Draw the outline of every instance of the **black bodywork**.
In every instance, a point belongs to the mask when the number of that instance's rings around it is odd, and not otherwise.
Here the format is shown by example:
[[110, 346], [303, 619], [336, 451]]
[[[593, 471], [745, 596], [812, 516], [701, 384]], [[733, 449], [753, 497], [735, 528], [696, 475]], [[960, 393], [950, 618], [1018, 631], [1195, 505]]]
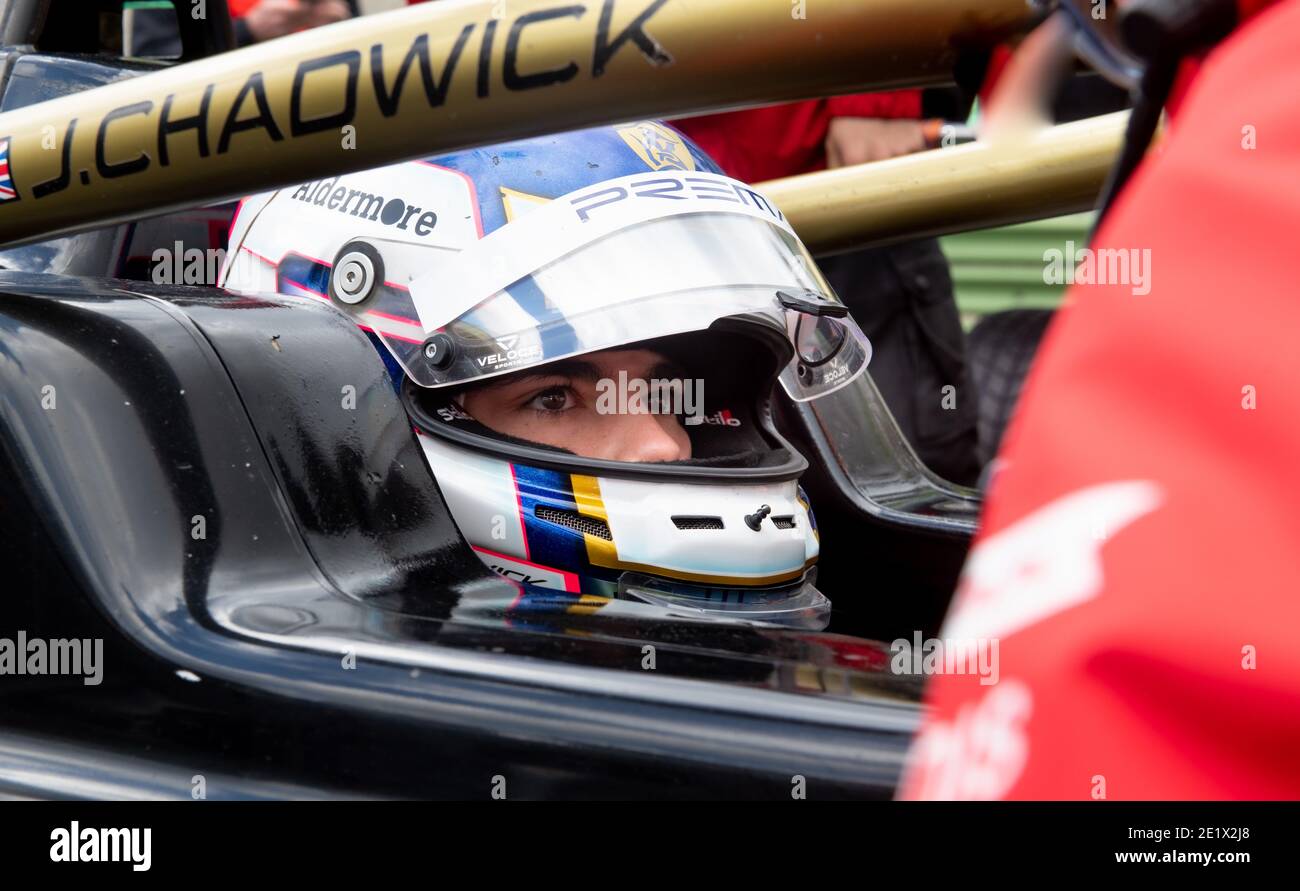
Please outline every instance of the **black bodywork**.
[[[818, 585], [836, 605], [830, 629], [822, 634], [680, 619], [649, 610], [600, 608], [514, 585], [490, 573], [461, 539], [435, 486], [382, 362], [367, 339], [339, 311], [287, 297], [247, 298], [207, 288], [152, 284], [133, 257], [150, 256], [140, 232], [175, 232], [196, 219], [177, 217], [174, 225], [126, 225], [0, 252], [0, 549], [6, 569], [0, 597], [0, 637], [104, 640], [104, 683], [87, 687], [81, 677], [0, 676], [0, 797], [187, 797], [201, 774], [209, 797], [487, 797], [502, 776], [510, 797], [786, 797], [801, 776], [811, 797], [888, 797], [919, 714], [920, 679], [892, 674], [886, 640], [936, 632], [973, 529], [977, 498], [936, 481], [919, 466], [881, 405], [863, 406], [859, 428], [829, 435], [811, 407], [786, 404], [780, 424], [814, 467], [805, 479], [823, 536]], [[0, 108], [8, 109], [113, 80], [151, 65], [67, 54], [82, 47], [9, 39], [0, 61]], [[11, 39], [21, 19], [16, 3], [2, 8], [0, 28]], [[187, 55], [220, 49], [222, 36], [187, 39]]]

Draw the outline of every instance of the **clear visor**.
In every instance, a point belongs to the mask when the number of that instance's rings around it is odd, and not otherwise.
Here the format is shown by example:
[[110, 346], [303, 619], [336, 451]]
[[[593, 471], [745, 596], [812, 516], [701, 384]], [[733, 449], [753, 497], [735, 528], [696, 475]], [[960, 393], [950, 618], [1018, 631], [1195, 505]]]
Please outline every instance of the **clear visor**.
[[[864, 370], [871, 355], [870, 345], [789, 227], [739, 212], [697, 212], [636, 220], [584, 242], [516, 278], [511, 270], [491, 267], [520, 262], [511, 250], [519, 241], [484, 239], [443, 270], [411, 281], [411, 300], [430, 339], [420, 342], [375, 330], [415, 382], [426, 387], [460, 385], [572, 356], [616, 348], [649, 339], [705, 329], [721, 318], [738, 316], [769, 325], [789, 338], [796, 354], [779, 378], [792, 399], [806, 401], [848, 384]], [[780, 295], [798, 295], [796, 302]]]

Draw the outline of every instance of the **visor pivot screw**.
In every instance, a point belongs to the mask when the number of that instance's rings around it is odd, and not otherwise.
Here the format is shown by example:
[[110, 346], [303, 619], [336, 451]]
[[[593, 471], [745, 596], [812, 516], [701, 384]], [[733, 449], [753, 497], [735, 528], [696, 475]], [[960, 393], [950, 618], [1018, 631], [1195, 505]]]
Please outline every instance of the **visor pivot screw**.
[[335, 258], [329, 281], [330, 295], [337, 301], [349, 306], [361, 304], [371, 297], [383, 275], [383, 263], [378, 253], [371, 245], [355, 240], [344, 247]]
[[421, 349], [427, 364], [434, 370], [444, 370], [452, 364], [455, 356], [455, 348], [454, 343], [449, 336], [444, 333], [440, 332], [435, 334], [425, 341]]
[[771, 513], [771, 509], [769, 505], [763, 504], [755, 513], [744, 516], [744, 521], [749, 528], [754, 531], [760, 531], [762, 521]]

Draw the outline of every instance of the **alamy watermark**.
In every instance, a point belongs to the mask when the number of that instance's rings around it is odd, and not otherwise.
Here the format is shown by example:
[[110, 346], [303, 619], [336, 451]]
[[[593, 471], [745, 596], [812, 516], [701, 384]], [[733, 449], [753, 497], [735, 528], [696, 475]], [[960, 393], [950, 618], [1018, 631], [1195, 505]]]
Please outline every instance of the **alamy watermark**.
[[197, 248], [185, 249], [183, 242], [176, 241], [173, 248], [157, 248], [152, 255], [151, 279], [155, 284], [184, 284], [216, 286], [226, 257], [225, 249], [218, 248], [201, 249]]
[[[600, 414], [631, 414], [682, 415], [684, 425], [693, 426], [707, 422], [704, 412], [704, 381], [700, 379], [658, 378], [629, 378], [626, 371], [620, 370], [617, 379], [603, 378], [597, 381], [596, 411]], [[715, 422], [736, 426], [740, 423], [729, 424], [729, 417]]]
[[83, 685], [96, 686], [102, 682], [103, 660], [103, 642], [102, 638], [88, 639], [54, 639], [28, 638], [25, 631], [19, 630], [15, 639], [0, 638], [0, 675], [83, 675]]
[[1053, 248], [1043, 251], [1043, 282], [1050, 285], [1130, 285], [1132, 294], [1139, 296], [1148, 294], [1151, 289], [1151, 250], [1132, 248], [1077, 248], [1074, 241], [1066, 241], [1064, 250]]
[[923, 675], [979, 675], [981, 685], [995, 685], [999, 678], [999, 642], [997, 638], [923, 638], [918, 630], [911, 641], [900, 637], [890, 644], [891, 668], [894, 674]]
[[105, 828], [83, 827], [76, 821], [72, 821], [68, 828], [58, 827], [51, 831], [50, 859], [54, 862], [131, 862], [133, 871], [148, 871], [151, 866], [151, 828]]

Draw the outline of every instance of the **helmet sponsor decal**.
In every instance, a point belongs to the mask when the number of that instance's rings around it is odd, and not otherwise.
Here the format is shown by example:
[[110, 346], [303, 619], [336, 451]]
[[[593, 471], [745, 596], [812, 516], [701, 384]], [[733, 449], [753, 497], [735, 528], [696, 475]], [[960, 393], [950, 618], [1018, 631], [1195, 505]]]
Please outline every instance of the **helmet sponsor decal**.
[[543, 347], [539, 344], [531, 344], [518, 347], [519, 335], [509, 335], [493, 340], [499, 351], [476, 357], [475, 361], [480, 367], [498, 370], [505, 370], [523, 364], [531, 363], [543, 358]]
[[427, 331], [443, 327], [465, 311], [551, 263], [606, 236], [649, 221], [689, 214], [733, 214], [762, 220], [798, 239], [783, 214], [763, 194], [745, 184], [722, 175], [701, 172], [693, 173], [633, 174], [583, 188], [539, 207], [472, 244], [437, 267], [411, 280], [411, 295]]
[[655, 122], [643, 121], [617, 130], [618, 134], [652, 170], [696, 171], [695, 161], [681, 137], [666, 127]]
[[436, 410], [437, 416], [444, 421], [449, 423], [457, 421], [474, 421], [473, 417], [453, 403], [447, 406], [441, 407]]
[[741, 421], [733, 416], [729, 409], [722, 409], [712, 414], [703, 416], [702, 423], [709, 425], [720, 426], [738, 427], [741, 426]]
[[382, 195], [362, 189], [350, 188], [336, 178], [302, 184], [290, 195], [291, 199], [315, 206], [390, 226], [406, 231], [412, 231], [419, 236], [426, 236], [432, 233], [437, 223], [437, 214], [405, 201], [399, 197], [386, 198]]
[[569, 199], [580, 221], [588, 222], [595, 210], [631, 200], [643, 199], [677, 201], [693, 201], [696, 212], [703, 209], [697, 202], [721, 202], [753, 209], [775, 221], [784, 221], [784, 215], [760, 193], [743, 183], [722, 176], [701, 174], [694, 176], [670, 175], [658, 178], [644, 179], [626, 178], [614, 182], [598, 184]]

